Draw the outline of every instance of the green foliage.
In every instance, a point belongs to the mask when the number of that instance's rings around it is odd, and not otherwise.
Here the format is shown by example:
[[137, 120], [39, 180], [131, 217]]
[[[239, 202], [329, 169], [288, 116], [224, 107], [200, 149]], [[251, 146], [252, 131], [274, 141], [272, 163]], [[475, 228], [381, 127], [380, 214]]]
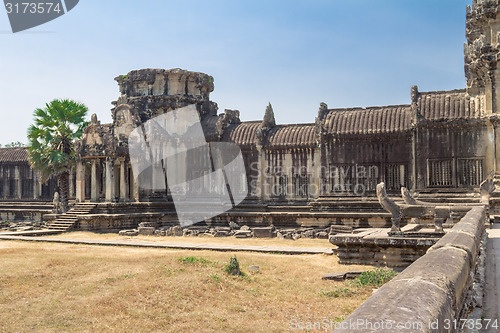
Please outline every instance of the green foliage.
[[357, 290], [353, 289], [338, 287], [332, 290], [327, 292], [323, 291], [322, 290], [321, 295], [326, 297], [341, 298], [347, 298], [352, 296], [356, 294]]
[[398, 274], [394, 270], [386, 268], [375, 268], [377, 269], [364, 272], [350, 283], [355, 286], [360, 287], [366, 286], [379, 287], [394, 278]]
[[123, 80], [127, 78], [127, 75], [123, 75], [122, 74], [121, 79], [123, 79]]
[[[3, 146], [6, 147], [6, 148], [13, 147], [26, 147], [27, 145], [19, 141], [15, 141], [17, 142], [12, 142], [5, 145]], [[1, 148], [2, 146], [3, 145], [0, 145]]]
[[197, 264], [195, 263], [208, 264], [212, 262], [208, 260], [200, 257], [196, 257], [190, 256], [188, 257], [182, 257], [178, 259], [178, 261], [184, 264]]
[[369, 287], [376, 288], [380, 287], [387, 282], [393, 278], [398, 274], [394, 270], [386, 268], [375, 268], [377, 269], [364, 272], [359, 276], [353, 280], [346, 283], [341, 287], [337, 287], [332, 290], [328, 291], [321, 291], [322, 296], [337, 298], [347, 298], [358, 294]]
[[74, 142], [81, 138], [83, 128], [88, 124], [85, 120], [88, 110], [85, 105], [71, 100], [58, 100], [57, 99], [48, 103], [43, 109], [39, 108], [34, 111], [34, 124], [28, 128], [28, 143], [29, 160], [32, 167], [41, 173], [43, 179], [45, 180], [60, 173], [69, 171], [75, 161]]
[[242, 272], [241, 272], [239, 263], [236, 256], [233, 257], [232, 256], [229, 263], [225, 265], [224, 271], [227, 273], [231, 275], [243, 276], [246, 275]]
[[213, 278], [215, 281], [220, 282], [220, 276], [217, 274], [210, 274], [209, 277]]

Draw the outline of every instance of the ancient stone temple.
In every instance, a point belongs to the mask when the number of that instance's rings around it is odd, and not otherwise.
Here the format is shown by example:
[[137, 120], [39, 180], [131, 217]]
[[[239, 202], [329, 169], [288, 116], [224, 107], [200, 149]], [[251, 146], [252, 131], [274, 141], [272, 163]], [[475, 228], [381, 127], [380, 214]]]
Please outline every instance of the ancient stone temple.
[[500, 88], [500, 70], [497, 66], [500, 52], [500, 1], [476, 1], [467, 8], [465, 58], [466, 89], [424, 92], [416, 86], [409, 88], [408, 104], [357, 108], [333, 109], [320, 102], [318, 111], [311, 110], [311, 124], [277, 124], [271, 104], [262, 108], [263, 120], [241, 122], [237, 109], [219, 112], [217, 104], [209, 99], [214, 87], [214, 79], [206, 74], [177, 69], [141, 69], [115, 78], [119, 86], [120, 96], [113, 104], [111, 124], [101, 124], [95, 114], [76, 148], [78, 160], [76, 171], [75, 200], [81, 202], [108, 203], [108, 214], [112, 203], [140, 207], [140, 203], [163, 203], [168, 206], [169, 190], [154, 190], [141, 188], [133, 176], [128, 148], [128, 137], [131, 131], [151, 119], [186, 106], [196, 105], [207, 143], [228, 142], [237, 144], [241, 149], [246, 168], [246, 177], [249, 193], [246, 201], [231, 213], [252, 221], [274, 223], [280, 212], [297, 212], [289, 221], [314, 224], [346, 221], [346, 215], [332, 217], [323, 215], [342, 206], [343, 211], [376, 211], [375, 206], [359, 206], [359, 197], [376, 199], [376, 185], [383, 181], [389, 194], [399, 193], [401, 187], [407, 187], [416, 195], [446, 194], [450, 196], [468, 194], [473, 201], [479, 185], [486, 177], [500, 175]]

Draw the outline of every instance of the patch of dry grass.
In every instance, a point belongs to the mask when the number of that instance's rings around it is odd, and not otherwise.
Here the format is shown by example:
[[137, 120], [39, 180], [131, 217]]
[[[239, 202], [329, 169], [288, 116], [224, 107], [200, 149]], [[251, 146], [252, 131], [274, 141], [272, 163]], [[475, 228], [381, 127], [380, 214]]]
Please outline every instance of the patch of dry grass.
[[[325, 291], [343, 286], [347, 283], [320, 280], [325, 273], [370, 269], [364, 266], [339, 266], [335, 257], [320, 255], [291, 256], [254, 253], [236, 253], [245, 277], [228, 276], [224, 271], [224, 264], [230, 260], [231, 253], [204, 251], [183, 251], [156, 249], [124, 248], [3, 241], [0, 245], [0, 332], [57, 332], [61, 331], [128, 332], [285, 332], [290, 330], [290, 320], [315, 321], [324, 319], [343, 320], [369, 296], [370, 290], [350, 297], [336, 298], [323, 296]], [[260, 266], [260, 273], [249, 274], [248, 265]], [[178, 260], [186, 257], [196, 257], [196, 259]]]
[[120, 236], [116, 233], [99, 233], [75, 231], [57, 235], [45, 236], [43, 237], [50, 238], [86, 239], [105, 240], [131, 240], [159, 242], [184, 243], [203, 244], [243, 245], [268, 246], [297, 247], [316, 247], [335, 248], [327, 239], [306, 239], [290, 240], [274, 238], [248, 238], [238, 239], [234, 237], [189, 237], [155, 236], [135, 236], [131, 237], [125, 236]]

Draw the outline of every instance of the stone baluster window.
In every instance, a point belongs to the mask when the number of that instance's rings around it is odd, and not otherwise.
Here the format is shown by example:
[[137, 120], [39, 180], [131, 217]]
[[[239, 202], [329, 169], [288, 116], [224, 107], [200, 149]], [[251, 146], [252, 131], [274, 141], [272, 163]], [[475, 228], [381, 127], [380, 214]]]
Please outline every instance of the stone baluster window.
[[308, 174], [295, 174], [293, 175], [293, 179], [294, 193], [295, 197], [302, 197], [306, 198], [309, 197], [310, 189], [309, 190], [310, 184], [310, 177], [312, 177]]
[[460, 186], [479, 186], [484, 179], [484, 169], [483, 165], [484, 161], [483, 159], [458, 159], [458, 181]]
[[453, 174], [454, 174], [453, 170], [454, 168], [453, 163], [453, 159], [443, 159], [439, 160], [428, 160], [428, 170], [429, 186], [444, 187], [453, 187]]
[[34, 194], [33, 189], [34, 189], [33, 184], [33, 173], [30, 167], [28, 166], [21, 166], [20, 169], [20, 177], [22, 193], [22, 198], [33, 198]]
[[271, 192], [272, 196], [279, 197], [283, 197], [288, 195], [288, 177], [285, 175], [281, 174], [277, 174], [272, 177], [272, 183]]
[[387, 164], [385, 167], [385, 181], [387, 190], [392, 190], [396, 191], [403, 187], [407, 187], [407, 180], [406, 182], [407, 176], [406, 165], [402, 164]]

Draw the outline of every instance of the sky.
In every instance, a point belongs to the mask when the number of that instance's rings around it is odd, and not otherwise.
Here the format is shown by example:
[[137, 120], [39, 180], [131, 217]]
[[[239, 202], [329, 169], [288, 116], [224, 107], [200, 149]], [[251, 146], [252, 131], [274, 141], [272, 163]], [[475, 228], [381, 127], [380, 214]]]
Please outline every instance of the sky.
[[5, 8], [0, 8], [0, 123], [0, 145], [16, 141], [26, 142], [26, 130], [33, 120], [33, 111], [56, 98], [68, 98], [87, 104], [90, 115], [96, 113], [102, 123], [111, 122], [111, 102], [120, 97], [115, 77], [140, 68], [179, 68], [206, 73], [214, 77], [215, 89], [210, 99], [217, 103], [221, 114], [226, 109], [240, 110], [242, 120], [262, 120], [268, 102], [272, 103], [277, 123], [314, 123], [320, 102], [326, 102], [330, 108], [409, 104], [411, 85], [418, 85], [420, 91], [446, 90], [465, 88], [463, 53], [466, 7], [472, 0], [180, 0], [81, 0], [74, 9], [53, 21], [26, 31], [12, 34]]

